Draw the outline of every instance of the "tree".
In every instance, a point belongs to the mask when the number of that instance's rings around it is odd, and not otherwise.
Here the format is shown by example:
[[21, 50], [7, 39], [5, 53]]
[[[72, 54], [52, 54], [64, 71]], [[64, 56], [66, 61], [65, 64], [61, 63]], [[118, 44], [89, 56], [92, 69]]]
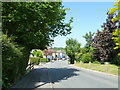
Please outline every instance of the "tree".
[[87, 42], [85, 47], [90, 48], [92, 44], [92, 40], [94, 35], [94, 32], [93, 34], [90, 30], [90, 32], [85, 34], [86, 35], [82, 37], [85, 38], [86, 42]]
[[[120, 47], [120, 20], [119, 22], [120, 16], [120, 0], [117, 0], [117, 3], [116, 1], [114, 5], [115, 7], [110, 9], [109, 14], [111, 14], [109, 15], [114, 14], [114, 18], [112, 18], [112, 21], [119, 21], [117, 22], [118, 24], [118, 25], [116, 29], [113, 33], [113, 35], [112, 39], [114, 39], [116, 45], [117, 46], [113, 48], [115, 49], [119, 49]], [[120, 56], [120, 53], [119, 54]]]
[[115, 48], [115, 44], [113, 40], [112, 39], [113, 36], [112, 33], [116, 28], [116, 22], [111, 21], [111, 20], [113, 17], [113, 15], [109, 15], [107, 12], [108, 18], [106, 19], [106, 23], [102, 23], [104, 24], [101, 26], [103, 29], [102, 31], [98, 31], [96, 34], [96, 35], [93, 40], [93, 47], [97, 48], [96, 49], [97, 54], [96, 52], [95, 55], [96, 56], [102, 61], [102, 62], [107, 61], [113, 60], [111, 59], [115, 57], [114, 56], [119, 52], [113, 49], [114, 46]]
[[[69, 23], [65, 23], [65, 20], [66, 10], [62, 4], [62, 2], [2, 2], [2, 31], [4, 36], [4, 34], [8, 37], [6, 38], [11, 38], [12, 36], [12, 42], [10, 39], [9, 43], [7, 43], [4, 42], [7, 40], [2, 41], [2, 43], [5, 43], [5, 47], [3, 44], [2, 49], [3, 47], [2, 52], [3, 52], [5, 53], [2, 56], [4, 65], [6, 64], [7, 65], [2, 67], [5, 67], [7, 68], [2, 71], [5, 72], [6, 76], [9, 76], [9, 75], [8, 72], [10, 71], [15, 71], [16, 74], [14, 75], [19, 77], [16, 78], [19, 79], [25, 72], [28, 65], [29, 58], [30, 52], [33, 49], [40, 49], [42, 50], [47, 47], [45, 46], [50, 46], [53, 41], [54, 37], [55, 37], [58, 35], [65, 35], [63, 36], [70, 34], [71, 32], [72, 26], [71, 28], [72, 18], [67, 22]], [[23, 56], [20, 57], [20, 64], [18, 63], [18, 59], [15, 57], [18, 57], [19, 52], [21, 52]], [[13, 76], [10, 76], [14, 79], [10, 79], [9, 77], [4, 77], [9, 79], [7, 80], [13, 83], [15, 82], [15, 81]], [[10, 58], [6, 56], [10, 55], [6, 52], [10, 52], [8, 51], [13, 51], [13, 53], [10, 53], [18, 56], [11, 55]], [[14, 50], [12, 44], [13, 43], [14, 43], [19, 46], [17, 47], [14, 48], [18, 48]], [[12, 70], [15, 64], [13, 63], [17, 63], [17, 68], [14, 69], [16, 70]], [[5, 48], [7, 46], [9, 47], [9, 44], [10, 44], [10, 48], [9, 48], [4, 52]], [[20, 51], [19, 48], [18, 47], [23, 47], [22, 51], [21, 49]], [[10, 67], [6, 67], [9, 63], [10, 63]], [[9, 71], [5, 71], [6, 70], [7, 70], [9, 69]], [[12, 75], [15, 73], [13, 73], [11, 72]], [[14, 62], [11, 61], [14, 60]], [[5, 80], [4, 78], [3, 82]]]
[[65, 35], [70, 34], [71, 28], [70, 24], [71, 26], [72, 19], [67, 23], [64, 22], [66, 13], [65, 11], [68, 9], [64, 9], [61, 2], [24, 2], [3, 2], [2, 4], [3, 8], [2, 15], [2, 21], [3, 33], [7, 33], [8, 37], [13, 36], [15, 37], [15, 42], [16, 42], [21, 45], [27, 47], [31, 49], [36, 48], [44, 49], [46, 45], [49, 46], [53, 40], [53, 38], [57, 36], [58, 35]]
[[65, 49], [66, 53], [69, 57], [70, 59], [70, 63], [73, 64], [74, 64], [75, 56], [76, 53], [80, 51], [80, 47], [82, 45], [75, 39], [71, 38], [66, 41], [66, 45]]

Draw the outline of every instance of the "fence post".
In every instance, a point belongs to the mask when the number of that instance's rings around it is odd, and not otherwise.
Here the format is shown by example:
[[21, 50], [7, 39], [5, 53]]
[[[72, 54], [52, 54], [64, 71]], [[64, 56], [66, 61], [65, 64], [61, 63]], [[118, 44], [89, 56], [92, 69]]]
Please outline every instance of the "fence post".
[[108, 72], [108, 62], [105, 62], [106, 68], [106, 72]]
[[82, 61], [80, 61], [80, 65], [82, 65]]
[[91, 68], [91, 61], [89, 61], [89, 68]]

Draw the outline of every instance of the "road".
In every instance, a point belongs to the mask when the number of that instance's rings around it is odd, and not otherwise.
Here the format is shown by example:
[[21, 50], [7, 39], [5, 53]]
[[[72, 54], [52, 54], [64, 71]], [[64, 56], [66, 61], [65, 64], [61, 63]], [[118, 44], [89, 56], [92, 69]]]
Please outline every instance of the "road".
[[32, 89], [41, 88], [118, 88], [118, 78], [107, 75], [102, 74], [93, 72], [92, 71], [88, 71], [78, 68], [75, 67], [67, 64], [67, 61], [60, 60], [58, 61], [50, 62], [43, 65], [44, 66], [39, 66], [39, 68], [37, 68], [27, 75], [13, 87], [16, 88], [34, 88]]

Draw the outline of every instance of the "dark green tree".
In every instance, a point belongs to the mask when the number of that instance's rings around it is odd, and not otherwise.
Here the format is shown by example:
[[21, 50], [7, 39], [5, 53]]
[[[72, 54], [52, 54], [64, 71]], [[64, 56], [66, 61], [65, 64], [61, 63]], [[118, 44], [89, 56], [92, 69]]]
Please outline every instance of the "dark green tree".
[[67, 55], [69, 56], [70, 60], [70, 64], [74, 64], [75, 56], [76, 53], [79, 52], [80, 52], [80, 48], [81, 44], [75, 39], [71, 38], [66, 41], [66, 45], [65, 50]]
[[90, 48], [92, 44], [92, 40], [95, 33], [92, 33], [91, 31], [87, 33], [82, 37], [85, 38], [86, 42], [87, 42], [85, 46], [86, 48], [90, 49]]

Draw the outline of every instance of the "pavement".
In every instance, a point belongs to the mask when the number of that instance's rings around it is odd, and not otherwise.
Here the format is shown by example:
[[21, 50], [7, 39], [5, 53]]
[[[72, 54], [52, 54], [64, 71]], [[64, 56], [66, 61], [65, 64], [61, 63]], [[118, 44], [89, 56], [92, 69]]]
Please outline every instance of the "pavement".
[[40, 88], [49, 88], [53, 89], [58, 88], [107, 88], [118, 88], [118, 77], [111, 76], [107, 74], [92, 72], [94, 71], [85, 70], [78, 67], [75, 67], [72, 65], [67, 64], [67, 61], [65, 60], [58, 60], [60, 61], [55, 61], [49, 62], [45, 64], [37, 66], [35, 66], [34, 70], [33, 70], [30, 72], [15, 85], [14, 84], [13, 88], [32, 88], [34, 90]]

